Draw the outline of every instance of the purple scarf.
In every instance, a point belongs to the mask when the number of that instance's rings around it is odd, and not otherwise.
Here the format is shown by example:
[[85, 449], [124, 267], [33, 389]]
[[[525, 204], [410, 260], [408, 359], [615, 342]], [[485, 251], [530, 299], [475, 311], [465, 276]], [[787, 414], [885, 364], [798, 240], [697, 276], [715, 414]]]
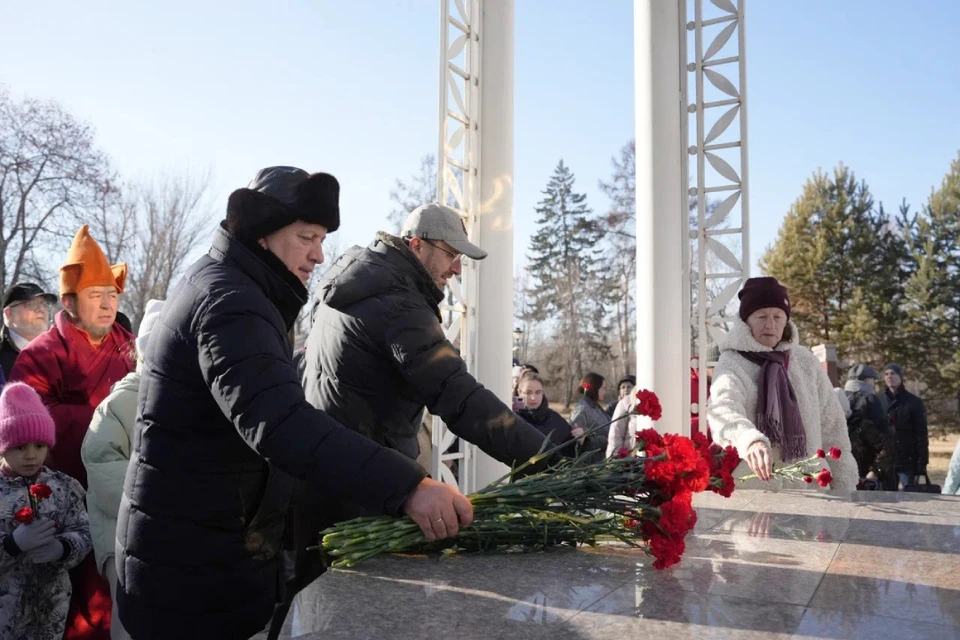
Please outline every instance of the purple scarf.
[[789, 364], [789, 353], [780, 351], [762, 352], [751, 352], [739, 351], [738, 353], [750, 361], [760, 366], [760, 380], [758, 386], [758, 399], [756, 413], [756, 426], [772, 443], [780, 445], [784, 462], [806, 458], [806, 441], [805, 432], [800, 415], [796, 396], [787, 374], [787, 368]]

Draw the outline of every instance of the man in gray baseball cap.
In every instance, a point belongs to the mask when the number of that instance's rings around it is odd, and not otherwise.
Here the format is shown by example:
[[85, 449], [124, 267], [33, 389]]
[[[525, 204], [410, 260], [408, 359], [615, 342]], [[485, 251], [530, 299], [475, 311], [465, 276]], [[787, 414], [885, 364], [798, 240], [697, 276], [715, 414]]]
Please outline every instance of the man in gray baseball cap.
[[436, 202], [417, 207], [405, 220], [399, 237], [379, 231], [369, 247], [351, 247], [330, 269], [318, 285], [311, 332], [306, 343], [305, 386], [308, 400], [345, 425], [416, 460], [419, 449], [417, 434], [423, 409], [441, 417], [456, 433], [507, 465], [525, 461], [539, 451], [544, 436], [521, 420], [507, 406], [475, 380], [442, 329], [439, 305], [444, 299], [443, 289], [450, 280], [460, 274], [463, 257], [482, 261], [488, 254], [471, 242], [459, 212]]
[[463, 255], [470, 259], [481, 260], [487, 257], [487, 253], [469, 241], [468, 235], [462, 217], [450, 207], [437, 203], [430, 203], [413, 210], [403, 223], [400, 237], [404, 243], [421, 263], [441, 292], [446, 286], [450, 278], [461, 274]]
[[[441, 417], [453, 432], [500, 461], [509, 465], [525, 462], [539, 451], [545, 437], [514, 414], [512, 410], [469, 373], [462, 358], [444, 334], [439, 305], [444, 299], [443, 289], [450, 279], [460, 274], [463, 256], [481, 261], [488, 254], [470, 241], [460, 215], [449, 207], [432, 202], [414, 210], [404, 222], [400, 236], [379, 232], [368, 247], [353, 246], [330, 268], [317, 287], [312, 328], [306, 343], [305, 389], [307, 400], [342, 424], [415, 460], [419, 452], [418, 435], [424, 408]], [[329, 505], [314, 511], [322, 517], [336, 511], [340, 520], [364, 513], [356, 507], [330, 495], [322, 497], [336, 505], [331, 513]], [[314, 534], [326, 523], [322, 518], [306, 528]]]
[[483, 260], [488, 256], [487, 252], [470, 242], [463, 219], [455, 210], [450, 207], [435, 202], [419, 207], [411, 212], [404, 222], [400, 236], [405, 239], [418, 238], [443, 242], [456, 251], [472, 259]]

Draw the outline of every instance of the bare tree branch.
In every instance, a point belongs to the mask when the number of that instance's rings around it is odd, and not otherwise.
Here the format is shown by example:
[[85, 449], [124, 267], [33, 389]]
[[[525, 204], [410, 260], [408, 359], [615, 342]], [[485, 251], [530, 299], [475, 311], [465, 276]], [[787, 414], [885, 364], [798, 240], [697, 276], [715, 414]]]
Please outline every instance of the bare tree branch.
[[419, 172], [412, 176], [409, 182], [405, 183], [397, 179], [394, 187], [389, 194], [390, 199], [394, 206], [388, 214], [388, 218], [393, 233], [399, 234], [403, 222], [407, 215], [419, 206], [437, 200], [437, 169], [435, 155], [429, 154], [422, 157]]
[[0, 286], [4, 287], [25, 277], [48, 283], [45, 274], [54, 270], [45, 268], [37, 255], [50, 255], [63, 248], [76, 231], [76, 221], [102, 190], [109, 167], [106, 157], [94, 147], [93, 131], [89, 126], [76, 120], [57, 103], [29, 99], [13, 100], [5, 87], [0, 86]]
[[118, 254], [118, 259], [128, 264], [127, 284], [122, 303], [136, 330], [150, 299], [165, 299], [171, 287], [187, 266], [189, 258], [207, 236], [214, 217], [207, 201], [210, 177], [208, 172], [195, 177], [188, 174], [172, 177], [162, 177], [152, 184], [130, 187], [126, 198], [115, 205], [116, 218], [107, 216], [112, 221], [106, 230], [110, 246], [125, 253]]

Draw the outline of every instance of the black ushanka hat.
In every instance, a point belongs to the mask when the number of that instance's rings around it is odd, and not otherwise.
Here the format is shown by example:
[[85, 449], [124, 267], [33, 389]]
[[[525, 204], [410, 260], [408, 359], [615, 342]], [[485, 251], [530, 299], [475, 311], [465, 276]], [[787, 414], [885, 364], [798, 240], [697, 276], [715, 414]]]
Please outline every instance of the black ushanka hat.
[[324, 226], [328, 232], [336, 232], [340, 223], [339, 200], [339, 183], [335, 177], [326, 173], [309, 174], [300, 168], [283, 166], [261, 169], [246, 188], [237, 189], [229, 196], [226, 220], [226, 229], [241, 240], [256, 241], [298, 220]]

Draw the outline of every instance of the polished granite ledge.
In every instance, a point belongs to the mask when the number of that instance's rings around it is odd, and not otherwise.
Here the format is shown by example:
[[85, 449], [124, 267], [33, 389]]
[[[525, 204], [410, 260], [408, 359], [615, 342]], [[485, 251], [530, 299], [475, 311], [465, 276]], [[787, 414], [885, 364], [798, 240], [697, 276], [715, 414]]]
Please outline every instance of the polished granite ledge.
[[353, 638], [615, 638], [620, 634], [653, 634], [665, 638], [781, 638], [960, 639], [960, 498], [898, 493], [862, 492], [847, 496], [805, 490], [773, 492], [741, 489], [727, 500], [710, 493], [695, 496], [699, 519], [682, 562], [667, 571], [655, 571], [643, 552], [619, 546], [512, 555], [464, 555], [448, 559], [418, 556], [380, 558], [352, 570], [330, 570], [298, 596], [286, 622], [282, 638]]

